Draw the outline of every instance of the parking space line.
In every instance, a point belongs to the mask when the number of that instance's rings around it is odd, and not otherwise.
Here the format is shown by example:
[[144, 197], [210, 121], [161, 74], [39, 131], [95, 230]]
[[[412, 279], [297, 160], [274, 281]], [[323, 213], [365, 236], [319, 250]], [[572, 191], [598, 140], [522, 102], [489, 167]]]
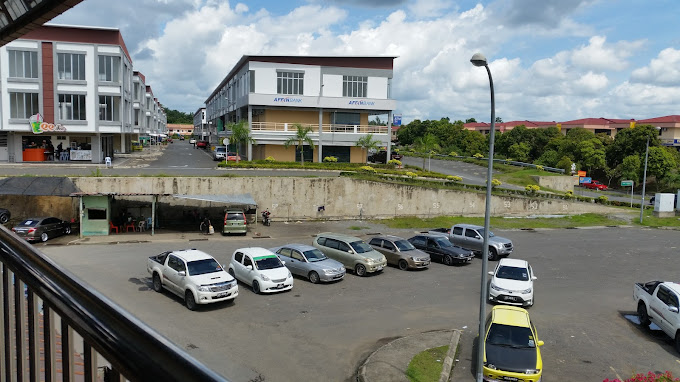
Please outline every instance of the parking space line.
[[612, 371], [616, 376], [618, 380], [622, 380], [624, 379], [620, 377], [616, 371], [611, 365], [610, 368]]
[[676, 358], [676, 362], [680, 363], [680, 360], [677, 360]]

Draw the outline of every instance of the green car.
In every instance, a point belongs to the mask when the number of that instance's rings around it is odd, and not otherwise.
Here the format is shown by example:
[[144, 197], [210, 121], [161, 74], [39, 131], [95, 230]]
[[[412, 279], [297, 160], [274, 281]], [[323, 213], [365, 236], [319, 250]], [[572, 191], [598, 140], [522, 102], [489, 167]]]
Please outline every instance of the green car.
[[225, 212], [223, 231], [223, 235], [230, 234], [241, 234], [246, 235], [247, 231], [247, 227], [246, 218], [244, 212], [240, 210], [229, 210]]

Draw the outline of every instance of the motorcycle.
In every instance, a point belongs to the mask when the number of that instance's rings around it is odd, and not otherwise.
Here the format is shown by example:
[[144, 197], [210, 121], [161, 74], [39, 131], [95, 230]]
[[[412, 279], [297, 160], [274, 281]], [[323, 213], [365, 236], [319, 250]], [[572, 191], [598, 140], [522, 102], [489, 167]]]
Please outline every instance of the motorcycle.
[[271, 213], [268, 211], [263, 211], [262, 213], [262, 217], [263, 225], [268, 226], [270, 226], [271, 222], [270, 217]]

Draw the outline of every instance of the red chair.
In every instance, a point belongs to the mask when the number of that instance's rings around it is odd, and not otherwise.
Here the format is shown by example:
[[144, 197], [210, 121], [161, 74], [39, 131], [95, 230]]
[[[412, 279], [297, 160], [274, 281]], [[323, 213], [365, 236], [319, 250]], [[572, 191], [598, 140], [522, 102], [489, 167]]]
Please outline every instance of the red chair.
[[119, 227], [115, 225], [110, 221], [109, 220], [110, 228], [110, 233], [114, 231], [115, 231], [116, 234], [119, 233]]
[[130, 229], [134, 232], [135, 232], [135, 221], [131, 221], [126, 223], [125, 223], [124, 227], [126, 230], [127, 233], [128, 231], [129, 233]]

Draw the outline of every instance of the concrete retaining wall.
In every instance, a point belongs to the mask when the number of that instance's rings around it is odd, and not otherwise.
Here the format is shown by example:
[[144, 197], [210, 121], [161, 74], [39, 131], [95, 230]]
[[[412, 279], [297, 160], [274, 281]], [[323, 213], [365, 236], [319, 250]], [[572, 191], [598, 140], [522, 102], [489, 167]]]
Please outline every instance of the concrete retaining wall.
[[[382, 218], [397, 216], [413, 216], [426, 217], [446, 215], [484, 216], [485, 193], [447, 190], [389, 184], [346, 178], [239, 177], [235, 178], [212, 177], [208, 178], [168, 177], [154, 178], [144, 177], [136, 178], [88, 177], [72, 179], [76, 186], [85, 192], [146, 193], [169, 194], [205, 194], [209, 195], [250, 193], [261, 209], [269, 208], [275, 220]], [[492, 214], [496, 216], [543, 214], [576, 214], [589, 212], [600, 213], [616, 212], [614, 208], [596, 204], [557, 199], [531, 198], [518, 196], [493, 196], [491, 202]], [[215, 207], [213, 203], [191, 201], [162, 196], [158, 202], [179, 206], [193, 206], [200, 208]]]
[[578, 184], [578, 177], [566, 176], [533, 176], [533, 177], [541, 188], [545, 188], [553, 190], [565, 192], [568, 191], [574, 191], [574, 186]]

